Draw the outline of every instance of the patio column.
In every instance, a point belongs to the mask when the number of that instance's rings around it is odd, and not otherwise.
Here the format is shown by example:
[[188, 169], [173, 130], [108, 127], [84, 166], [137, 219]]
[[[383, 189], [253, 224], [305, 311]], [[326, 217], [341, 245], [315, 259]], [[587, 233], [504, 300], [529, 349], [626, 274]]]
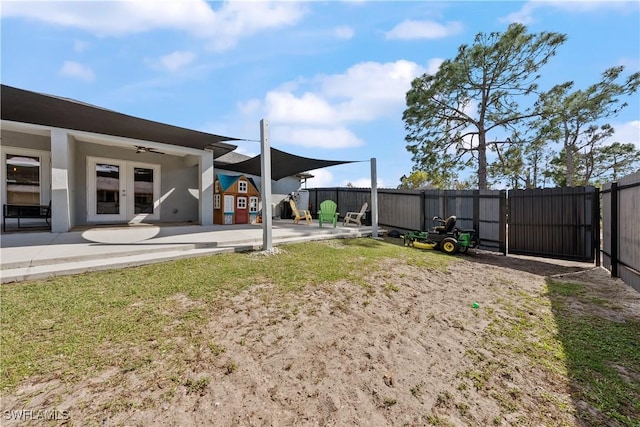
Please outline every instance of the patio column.
[[51, 129], [51, 138], [51, 231], [60, 233], [69, 231], [72, 225], [71, 214], [71, 202], [72, 198], [70, 193], [73, 163], [72, 150], [73, 140], [69, 135], [67, 131], [63, 129]]
[[272, 195], [271, 178], [271, 156], [269, 120], [262, 119], [260, 122], [261, 148], [261, 185], [262, 207], [263, 239], [263, 251], [269, 251], [273, 248], [272, 239], [272, 227], [271, 204]]
[[199, 221], [202, 226], [209, 226], [213, 225], [213, 196], [214, 174], [214, 156], [213, 152], [209, 150], [205, 150], [203, 154], [200, 155], [199, 168], [199, 186], [200, 190], [199, 197]]
[[377, 239], [378, 235], [378, 204], [377, 181], [377, 163], [376, 158], [370, 158], [371, 174], [371, 210], [372, 232], [372, 237]]

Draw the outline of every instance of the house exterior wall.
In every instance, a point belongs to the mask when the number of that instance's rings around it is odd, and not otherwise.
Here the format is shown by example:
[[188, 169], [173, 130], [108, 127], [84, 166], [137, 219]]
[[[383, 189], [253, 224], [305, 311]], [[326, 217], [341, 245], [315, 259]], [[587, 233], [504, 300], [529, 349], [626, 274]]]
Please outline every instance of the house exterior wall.
[[[88, 157], [93, 157], [151, 164], [160, 166], [160, 222], [200, 222], [200, 178], [199, 164], [200, 156], [189, 155], [185, 157], [167, 154], [147, 153], [137, 153], [133, 147], [99, 144], [76, 139], [72, 134], [60, 129], [38, 130], [33, 133], [2, 129], [2, 153], [24, 153], [30, 156], [32, 152], [42, 155], [40, 204], [52, 203], [52, 231], [64, 232], [77, 225], [88, 225], [95, 222], [88, 221], [87, 193], [88, 189], [87, 174], [87, 165]], [[6, 191], [6, 174], [2, 175], [0, 192], [3, 196], [3, 204]], [[52, 153], [52, 132], [55, 133], [55, 153]], [[213, 191], [210, 184], [204, 191]], [[212, 223], [212, 215], [207, 220]], [[207, 217], [201, 222], [206, 223]]]
[[[77, 188], [87, 188], [87, 157], [99, 157], [160, 165], [160, 222], [199, 222], [199, 195], [198, 165], [187, 164], [184, 158], [166, 154], [148, 153], [136, 153], [133, 148], [117, 147], [84, 142], [76, 143], [75, 169], [75, 180]], [[86, 191], [80, 191], [75, 194], [75, 212], [79, 225], [87, 225], [87, 202]]]
[[2, 145], [5, 147], [11, 147], [22, 148], [46, 151], [50, 152], [51, 147], [49, 135], [37, 135], [18, 132], [2, 129], [0, 132], [2, 139]]

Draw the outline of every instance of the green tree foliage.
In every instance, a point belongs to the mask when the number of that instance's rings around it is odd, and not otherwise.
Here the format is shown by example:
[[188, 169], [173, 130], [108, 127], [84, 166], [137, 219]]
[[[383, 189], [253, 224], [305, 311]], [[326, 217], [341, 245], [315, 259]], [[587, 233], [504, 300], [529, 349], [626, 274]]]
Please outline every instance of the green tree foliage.
[[[617, 149], [603, 150], [602, 142], [613, 135], [614, 129], [610, 124], [601, 124], [605, 119], [616, 116], [627, 104], [619, 98], [624, 95], [629, 95], [637, 91], [640, 84], [640, 73], [634, 73], [622, 81], [623, 66], [608, 68], [602, 75], [601, 81], [583, 90], [572, 90], [574, 82], [568, 82], [555, 86], [540, 96], [537, 106], [542, 114], [534, 125], [538, 131], [537, 139], [560, 144], [562, 148], [554, 160], [552, 176], [561, 168], [565, 174], [564, 180], [553, 179], [556, 183], [562, 181], [568, 186], [582, 185], [589, 182], [595, 171], [600, 175], [604, 173], [596, 161], [613, 166], [612, 159], [602, 159], [603, 155], [617, 155]], [[558, 162], [562, 160], [563, 166]]]
[[504, 33], [477, 34], [472, 46], [463, 45], [459, 47], [457, 56], [452, 60], [445, 60], [435, 75], [426, 74], [415, 79], [406, 96], [407, 107], [403, 114], [406, 132], [407, 150], [413, 154], [414, 170], [424, 170], [432, 181], [445, 173], [452, 174], [470, 165], [477, 166], [478, 188], [487, 189], [487, 151], [514, 141], [489, 142], [486, 135], [491, 131], [510, 127], [534, 115], [533, 111], [522, 111], [517, 100], [537, 91], [538, 71], [549, 59], [566, 39], [565, 35], [548, 32], [529, 34], [525, 26], [512, 23]]
[[[616, 142], [610, 145], [600, 146], [586, 152], [574, 151], [572, 159], [571, 186], [594, 185], [599, 185], [605, 182], [615, 181], [619, 178], [640, 170], [640, 150], [631, 143], [624, 144]], [[566, 152], [563, 148], [550, 162], [545, 174], [556, 186], [568, 186], [567, 163]]]
[[498, 158], [495, 162], [489, 165], [488, 174], [494, 180], [508, 183], [510, 188], [516, 189], [521, 188], [537, 188], [544, 185], [550, 174], [545, 174], [554, 153], [548, 149], [547, 145], [544, 141], [526, 133], [522, 138], [518, 131], [514, 131], [513, 137], [509, 139], [512, 143], [505, 146], [506, 148], [496, 147], [496, 151]]
[[427, 173], [423, 171], [413, 171], [408, 177], [405, 175], [402, 176], [400, 185], [397, 187], [400, 189], [418, 189], [436, 187], [432, 185], [429, 177]]
[[408, 177], [404, 174], [401, 178], [401, 182], [398, 188], [403, 189], [445, 189], [452, 188], [456, 181], [456, 176], [450, 171], [443, 171], [439, 173], [435, 173], [432, 171], [431, 173], [421, 170], [414, 170]]
[[633, 143], [624, 144], [617, 142], [613, 144], [601, 147], [592, 155], [593, 175], [599, 183], [611, 181], [616, 181], [620, 178], [629, 174], [640, 171], [640, 149], [637, 149]]
[[472, 178], [464, 181], [460, 181], [451, 177], [448, 179], [440, 179], [442, 177], [429, 174], [424, 171], [413, 171], [409, 176], [403, 175], [401, 178], [401, 184], [396, 188], [403, 189], [455, 189], [457, 190], [472, 189], [477, 187], [477, 182]]

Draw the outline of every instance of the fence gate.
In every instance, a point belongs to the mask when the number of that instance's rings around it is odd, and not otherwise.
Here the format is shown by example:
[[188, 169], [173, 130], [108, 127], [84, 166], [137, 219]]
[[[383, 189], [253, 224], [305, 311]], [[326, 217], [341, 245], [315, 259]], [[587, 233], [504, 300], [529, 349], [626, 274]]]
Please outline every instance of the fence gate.
[[600, 234], [600, 219], [599, 192], [594, 186], [581, 187], [515, 190], [509, 190], [508, 195], [508, 253], [584, 261], [594, 261], [599, 250]]

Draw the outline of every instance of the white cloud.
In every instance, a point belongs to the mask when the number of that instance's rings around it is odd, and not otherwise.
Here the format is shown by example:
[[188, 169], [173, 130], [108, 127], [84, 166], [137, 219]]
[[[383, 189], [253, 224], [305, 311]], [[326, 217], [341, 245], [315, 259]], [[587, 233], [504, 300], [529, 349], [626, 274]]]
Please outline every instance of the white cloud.
[[[56, 25], [77, 28], [101, 36], [119, 36], [159, 29], [168, 29], [187, 32], [199, 37], [210, 40], [210, 47], [217, 50], [223, 50], [234, 46], [240, 39], [265, 30], [294, 24], [299, 21], [305, 12], [305, 5], [294, 2], [237, 2], [209, 3], [203, 0], [176, 1], [136, 0], [98, 2], [94, 1], [46, 2], [41, 1], [3, 2], [1, 13], [3, 17], [19, 17], [41, 21]], [[217, 10], [212, 9], [212, 5], [220, 5]]]
[[518, 11], [511, 13], [504, 17], [500, 18], [500, 22], [513, 23], [520, 23], [526, 25], [530, 24], [534, 21], [533, 14], [537, 6], [533, 2], [529, 2], [524, 4], [522, 8]]
[[619, 142], [625, 144], [630, 143], [634, 143], [639, 150], [640, 148], [640, 120], [637, 120], [624, 123], [614, 123], [610, 124], [614, 127], [615, 131], [613, 136], [604, 141], [604, 144], [610, 144], [614, 142]]
[[348, 26], [339, 26], [334, 29], [334, 33], [337, 38], [342, 39], [350, 39], [354, 36], [355, 32], [354, 29]]
[[195, 53], [188, 51], [176, 51], [172, 53], [164, 56], [160, 58], [160, 63], [163, 68], [171, 72], [175, 72], [192, 62], [196, 57]]
[[548, 8], [571, 13], [585, 13], [605, 11], [632, 11], [637, 10], [637, 2], [631, 1], [590, 0], [573, 1], [559, 0], [555, 1], [543, 0], [533, 0], [524, 4], [521, 9], [517, 11], [500, 18], [500, 22], [512, 23], [517, 22], [527, 25], [535, 21], [534, 12], [539, 9]]
[[238, 103], [238, 108], [240, 112], [244, 115], [254, 115], [261, 110], [262, 104], [259, 99], [252, 99], [244, 102]]
[[328, 124], [337, 120], [336, 112], [327, 101], [320, 95], [312, 93], [304, 93], [301, 97], [296, 97], [292, 92], [272, 91], [267, 94], [265, 101], [265, 105], [267, 110], [267, 115], [271, 120], [279, 122], [294, 123], [316, 124], [323, 123]]
[[314, 188], [331, 187], [335, 186], [333, 174], [325, 169], [316, 169], [308, 172], [315, 177], [307, 179], [307, 188]]
[[320, 86], [316, 92], [308, 91], [299, 96], [293, 93], [300, 83], [290, 87], [291, 91], [275, 90], [268, 93], [265, 100], [266, 115], [273, 120], [288, 123], [304, 123], [317, 125], [321, 124], [328, 125], [356, 121], [369, 121], [395, 113], [399, 106], [404, 105], [404, 97], [413, 79], [423, 73], [424, 69], [415, 63], [403, 60], [390, 63], [367, 62], [354, 65], [343, 74], [321, 75], [312, 80]]
[[[424, 73], [425, 69], [414, 62], [399, 60], [387, 63], [367, 62], [354, 65], [341, 74], [319, 75], [309, 79], [298, 79], [292, 82], [286, 82], [276, 89], [269, 91], [261, 103], [254, 99], [239, 105], [239, 110], [247, 115], [259, 115], [269, 118], [274, 139], [285, 143], [308, 147], [341, 148], [363, 146], [364, 142], [348, 129], [348, 124], [356, 122], [368, 122], [387, 117], [396, 117], [400, 114], [405, 102], [405, 96], [414, 78]], [[436, 60], [438, 67], [441, 60]]]
[[434, 58], [430, 60], [429, 61], [427, 67], [426, 73], [430, 75], [435, 75], [438, 71], [441, 65], [444, 61], [442, 58]]
[[91, 45], [87, 42], [76, 40], [74, 43], [74, 51], [78, 53], [81, 53], [87, 50], [90, 46]]
[[436, 39], [458, 34], [464, 29], [462, 23], [455, 21], [448, 22], [444, 25], [433, 21], [427, 21], [405, 20], [386, 33], [386, 39], [398, 39], [402, 40], [421, 39]]
[[364, 146], [364, 142], [350, 131], [343, 127], [330, 127], [324, 128], [285, 126], [274, 124], [271, 127], [271, 135], [273, 139], [285, 144], [307, 147], [319, 147], [329, 149], [334, 149]]
[[65, 61], [59, 72], [63, 76], [79, 79], [84, 81], [91, 82], [95, 80], [95, 75], [91, 68], [77, 62], [71, 61]]

